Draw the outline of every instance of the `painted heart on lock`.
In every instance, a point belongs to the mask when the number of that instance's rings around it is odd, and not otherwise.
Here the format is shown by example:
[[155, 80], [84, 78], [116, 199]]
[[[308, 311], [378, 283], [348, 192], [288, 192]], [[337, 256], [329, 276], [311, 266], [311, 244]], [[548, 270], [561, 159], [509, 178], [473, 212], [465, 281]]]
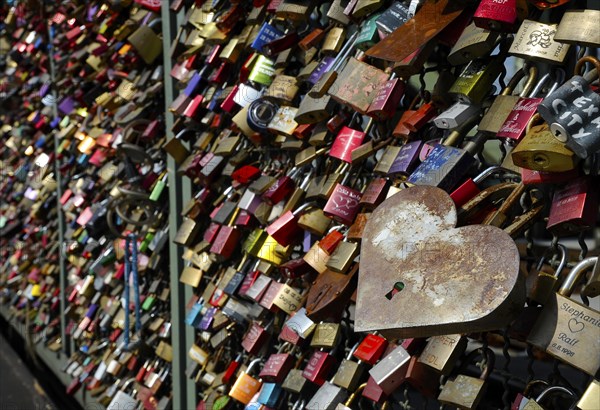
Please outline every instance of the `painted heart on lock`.
[[384, 201], [372, 214], [364, 229], [360, 259], [355, 327], [357, 332], [380, 331], [385, 337], [414, 338], [455, 333], [469, 333], [503, 328], [518, 315], [525, 303], [524, 279], [519, 275], [519, 252], [512, 238], [499, 228], [485, 225], [473, 225], [456, 228], [457, 216], [455, 205], [448, 194], [439, 188], [424, 186], [416, 186], [403, 190]]

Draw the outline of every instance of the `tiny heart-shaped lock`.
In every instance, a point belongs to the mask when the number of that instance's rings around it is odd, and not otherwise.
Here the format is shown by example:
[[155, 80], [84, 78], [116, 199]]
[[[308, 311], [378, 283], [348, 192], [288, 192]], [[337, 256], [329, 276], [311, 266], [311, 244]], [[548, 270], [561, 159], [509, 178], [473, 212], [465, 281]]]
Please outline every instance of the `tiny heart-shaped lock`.
[[445, 191], [431, 186], [415, 186], [403, 190], [387, 199], [373, 212], [364, 229], [360, 259], [355, 328], [357, 332], [380, 331], [385, 337], [402, 338], [414, 338], [448, 334], [477, 332], [503, 328], [518, 315], [525, 302], [524, 280], [519, 275], [519, 253], [515, 243], [508, 234], [496, 227], [484, 225], [472, 225], [456, 228], [457, 214], [454, 203]]

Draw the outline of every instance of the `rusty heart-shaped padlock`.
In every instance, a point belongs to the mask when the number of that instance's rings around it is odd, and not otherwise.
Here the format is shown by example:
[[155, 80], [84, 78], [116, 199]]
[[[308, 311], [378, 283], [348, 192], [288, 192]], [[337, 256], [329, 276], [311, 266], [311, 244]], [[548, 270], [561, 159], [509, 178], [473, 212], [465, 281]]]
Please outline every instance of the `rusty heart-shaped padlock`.
[[510, 236], [494, 226], [473, 225], [456, 228], [457, 212], [449, 195], [440, 189], [427, 186], [415, 186], [403, 190], [384, 201], [372, 214], [365, 227], [362, 242], [356, 311], [355, 332], [378, 331], [386, 337], [401, 338], [423, 337], [455, 333], [467, 333], [504, 328], [523, 307], [525, 300], [524, 282], [519, 275], [519, 251]]

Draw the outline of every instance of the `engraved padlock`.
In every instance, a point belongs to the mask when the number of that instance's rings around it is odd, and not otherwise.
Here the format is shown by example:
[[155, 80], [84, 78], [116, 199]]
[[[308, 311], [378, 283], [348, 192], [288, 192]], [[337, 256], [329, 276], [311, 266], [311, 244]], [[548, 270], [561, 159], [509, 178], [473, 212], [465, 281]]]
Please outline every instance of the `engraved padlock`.
[[585, 277], [585, 272], [593, 268], [598, 258], [586, 258], [573, 267], [559, 289], [546, 303], [528, 338], [528, 342], [544, 350], [551, 355], [591, 375], [595, 374], [600, 367], [600, 360], [598, 356], [590, 356], [587, 352], [600, 350], [600, 340], [597, 336], [598, 328], [600, 321], [600, 312], [597, 311], [570, 298], [575, 288]]

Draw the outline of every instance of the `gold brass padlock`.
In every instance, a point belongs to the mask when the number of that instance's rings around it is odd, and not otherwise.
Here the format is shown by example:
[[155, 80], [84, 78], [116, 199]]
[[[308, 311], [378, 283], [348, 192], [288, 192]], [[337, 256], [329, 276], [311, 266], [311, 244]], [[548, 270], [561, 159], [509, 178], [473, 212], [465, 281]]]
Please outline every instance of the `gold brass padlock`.
[[561, 43], [554, 40], [554, 35], [557, 29], [557, 24], [548, 24], [526, 19], [522, 23], [509, 49], [510, 54], [529, 60], [538, 61], [553, 64], [563, 64], [570, 46], [567, 44]]
[[162, 53], [162, 38], [153, 30], [161, 25], [161, 19], [155, 19], [147, 25], [139, 26], [127, 39], [146, 63], [151, 65], [157, 57]]
[[544, 122], [542, 125], [532, 125], [538, 120], [542, 118], [536, 113], [527, 126], [526, 135], [513, 150], [511, 154], [512, 158], [514, 164], [523, 168], [539, 171], [556, 172], [562, 172], [571, 170], [575, 168], [580, 158], [562, 142], [555, 138], [548, 124]]

